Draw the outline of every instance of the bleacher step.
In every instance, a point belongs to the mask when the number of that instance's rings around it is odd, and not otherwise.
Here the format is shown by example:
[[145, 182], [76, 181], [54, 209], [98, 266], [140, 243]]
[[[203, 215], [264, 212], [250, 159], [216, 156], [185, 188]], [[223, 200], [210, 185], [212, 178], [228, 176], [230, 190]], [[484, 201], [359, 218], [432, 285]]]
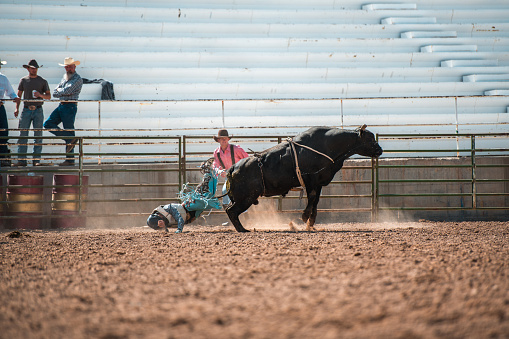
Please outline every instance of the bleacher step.
[[363, 11], [364, 10], [370, 11], [379, 10], [414, 10], [418, 9], [416, 4], [408, 3], [377, 3], [375, 4], [367, 4], [362, 6]]
[[505, 73], [507, 74], [477, 74], [467, 75], [463, 76], [463, 82], [509, 82], [509, 74]]
[[402, 32], [401, 34], [401, 38], [407, 39], [418, 38], [456, 38], [457, 36], [457, 32], [455, 31], [410, 31], [406, 32]]
[[[84, 64], [78, 67], [79, 73], [83, 78], [94, 79], [100, 78], [110, 81], [116, 85], [129, 83], [138, 84], [149, 83], [154, 84], [171, 82], [176, 83], [276, 83], [298, 83], [307, 82], [311, 84], [318, 83], [409, 83], [418, 82], [429, 83], [452, 82], [462, 82], [464, 74], [474, 74], [479, 71], [477, 67], [452, 68], [430, 67], [399, 67], [375, 68], [370, 65], [346, 68], [341, 67], [311, 68], [302, 67], [274, 68], [259, 67], [255, 68], [223, 67], [212, 67], [208, 68], [196, 67], [177, 68], [167, 67], [89, 67]], [[45, 78], [50, 84], [58, 84], [62, 76], [62, 68], [55, 63], [45, 65], [38, 74]], [[28, 72], [23, 68], [14, 66], [3, 69], [5, 74], [15, 83]], [[483, 67], [483, 73], [509, 73], [509, 66]]]
[[456, 38], [453, 45], [444, 43], [444, 39], [427, 39], [423, 42], [419, 39], [385, 39], [373, 37], [365, 39], [349, 38], [319, 38], [315, 39], [295, 38], [270, 38], [266, 37], [248, 38], [228, 38], [224, 37], [214, 38], [179, 37], [123, 37], [119, 36], [107, 37], [90, 36], [14, 34], [12, 35], [0, 35], [0, 45], [3, 51], [21, 51], [35, 48], [39, 51], [90, 52], [107, 50], [111, 52], [127, 52], [144, 50], [154, 52], [245, 52], [249, 51], [270, 52], [307, 52], [311, 53], [341, 51], [341, 52], [370, 53], [388, 52], [392, 53], [411, 52], [438, 52], [442, 53], [459, 52], [509, 52], [509, 38], [488, 38], [484, 37], [464, 38]]
[[478, 50], [478, 46], [476, 45], [428, 45], [426, 46], [422, 46], [420, 51], [424, 53], [449, 52], [477, 52]]
[[[427, 83], [417, 82], [405, 83], [289, 83], [168, 83], [146, 84], [114, 84], [115, 97], [119, 100], [237, 100], [245, 100], [258, 99], [263, 100], [296, 99], [303, 98], [312, 99], [341, 98], [377, 98], [400, 97], [430, 97], [453, 96], [479, 96], [491, 88], [509, 89], [509, 82], [455, 82]], [[93, 86], [90, 90], [89, 95], [80, 98], [87, 100], [96, 100], [100, 98], [100, 86]]]
[[408, 24], [436, 24], [438, 20], [434, 17], [388, 17], [390, 18], [386, 18], [382, 19], [380, 23], [383, 25], [387, 25]]
[[441, 67], [493, 67], [498, 66], [498, 59], [484, 60], [465, 60], [461, 59], [463, 60], [445, 60], [441, 62]]
[[[401, 98], [420, 97], [473, 96], [482, 96], [486, 91], [496, 88], [509, 90], [509, 82], [458, 82], [424, 83], [417, 82], [409, 83], [274, 83], [147, 83], [140, 84], [128, 83], [114, 84], [114, 91], [116, 100], [237, 100], [263, 100], [300, 99], [304, 98], [317, 100], [328, 99], [357, 98], [382, 98], [397, 97]], [[80, 95], [80, 100], [101, 100], [101, 86], [97, 84], [85, 84]], [[56, 84], [50, 84], [50, 88], [54, 88]]]
[[[484, 92], [484, 95], [489, 96], [509, 96], [509, 89], [496, 89], [494, 90], [489, 90]], [[509, 110], [509, 107], [508, 108]], [[509, 114], [509, 111], [508, 112]]]
[[[436, 18], [437, 22], [454, 24], [489, 23], [495, 23], [506, 22], [506, 18], [509, 17], [509, 9], [505, 8], [472, 10], [452, 9], [422, 9], [409, 11], [395, 10], [369, 11], [358, 9], [325, 9], [318, 6], [310, 9], [305, 9], [297, 7], [272, 9], [266, 8], [215, 8], [209, 3], [200, 8], [181, 7], [170, 1], [168, 7], [155, 8], [145, 6], [145, 2], [140, 2], [139, 6], [113, 6], [101, 5], [100, 10], [93, 6], [72, 6], [73, 20], [80, 21], [84, 20], [96, 22], [106, 21], [141, 22], [148, 23], [152, 22], [207, 23], [309, 23], [322, 24], [326, 23], [379, 24], [381, 19], [390, 18], [409, 17], [413, 18], [428, 17]], [[68, 16], [69, 6], [39, 4], [42, 0], [29, 4], [5, 4], [3, 0], [0, 4], [0, 13], [2, 13], [2, 19], [15, 19], [24, 20], [28, 19], [49, 20], [64, 19]], [[471, 19], [475, 14], [475, 20]]]
[[[289, 53], [245, 52], [233, 53], [229, 52], [219, 53], [155, 53], [150, 51], [142, 52], [128, 52], [124, 53], [116, 52], [75, 52], [71, 53], [59, 51], [52, 52], [46, 51], [41, 51], [36, 53], [39, 64], [50, 65], [55, 65], [69, 55], [82, 62], [82, 67], [95, 67], [99, 68], [112, 67], [155, 67], [170, 68], [191, 67], [208, 68], [212, 67], [225, 68], [293, 68], [361, 67], [384, 68], [425, 67], [437, 67], [444, 58], [442, 55], [430, 53]], [[509, 66], [509, 53], [466, 53], [462, 56], [470, 59], [481, 58], [498, 58], [500, 66]], [[10, 52], [8, 62], [13, 66], [20, 67], [34, 56], [34, 52], [26, 51]]]
[[207, 23], [153, 22], [88, 21], [90, 20], [73, 21], [73, 25], [69, 25], [69, 20], [59, 20], [2, 19], [2, 34], [47, 35], [61, 35], [63, 31], [69, 35], [82, 36], [112, 37], [116, 36], [125, 37], [177, 37], [214, 38], [286, 38], [290, 37], [311, 39], [318, 38], [399, 38], [432, 38], [437, 37], [448, 38], [460, 36], [465, 37], [509, 37], [509, 23], [489, 24], [434, 24], [432, 30], [428, 30], [430, 25], [412, 24], [403, 25], [351, 24], [338, 23], [330, 24], [300, 23], [291, 24], [279, 23], [252, 23], [248, 22], [236, 23], [221, 22]]

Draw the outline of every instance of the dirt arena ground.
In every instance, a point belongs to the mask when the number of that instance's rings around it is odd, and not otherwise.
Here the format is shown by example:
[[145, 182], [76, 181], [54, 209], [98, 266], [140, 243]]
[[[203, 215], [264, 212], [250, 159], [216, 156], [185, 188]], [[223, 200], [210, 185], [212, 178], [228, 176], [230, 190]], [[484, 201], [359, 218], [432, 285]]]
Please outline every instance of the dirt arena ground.
[[274, 338], [509, 338], [509, 222], [455, 222], [441, 223], [423, 221], [414, 223], [349, 224], [317, 225], [320, 231], [260, 230], [246, 234], [235, 233], [231, 227], [188, 226], [183, 234], [157, 232], [147, 228], [100, 230], [34, 231], [3, 231], [0, 235], [0, 338], [7, 338]]

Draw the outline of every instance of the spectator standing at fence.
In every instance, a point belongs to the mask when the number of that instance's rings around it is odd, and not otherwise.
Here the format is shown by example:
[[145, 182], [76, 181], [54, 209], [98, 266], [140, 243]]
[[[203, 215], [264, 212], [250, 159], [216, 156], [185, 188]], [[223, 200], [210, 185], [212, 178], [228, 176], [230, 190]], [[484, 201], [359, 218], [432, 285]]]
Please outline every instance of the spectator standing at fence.
[[[44, 128], [48, 129], [56, 136], [61, 136], [66, 144], [66, 160], [58, 165], [63, 166], [74, 166], [74, 148], [78, 140], [75, 136], [74, 126], [77, 110], [77, 104], [83, 83], [81, 76], [76, 71], [76, 67], [81, 62], [69, 57], [64, 59], [64, 63], [58, 65], [65, 67], [65, 73], [62, 80], [53, 92], [53, 97], [61, 99], [59, 106], [55, 109], [44, 123]], [[58, 126], [61, 122], [63, 125], [63, 130]]]
[[[24, 137], [28, 136], [30, 126], [33, 125], [34, 130], [33, 163], [34, 167], [42, 165], [40, 161], [42, 149], [42, 132], [44, 117], [42, 105], [43, 101], [24, 101], [24, 104], [19, 121], [18, 128], [21, 129], [20, 136]], [[38, 75], [38, 70], [40, 67], [35, 59], [31, 59], [29, 63], [22, 66], [28, 70], [28, 75], [20, 79], [17, 96], [26, 100], [34, 99], [51, 99], [51, 95], [48, 83], [45, 79]], [[18, 162], [13, 166], [27, 166], [27, 147], [28, 139], [20, 138], [18, 141]], [[19, 114], [20, 99], [16, 103], [16, 108], [13, 115], [17, 118]]]
[[[229, 144], [230, 137], [226, 129], [220, 129], [217, 136], [213, 136], [214, 140], [220, 144], [218, 148], [214, 152], [214, 160], [213, 167], [219, 172], [222, 177], [226, 177], [226, 171], [237, 162], [244, 158], [249, 156], [239, 145], [235, 145]], [[231, 202], [227, 195], [223, 199], [223, 205], [227, 205]], [[222, 189], [222, 194], [226, 194], [226, 181]]]
[[[8, 137], [8, 122], [5, 108], [3, 99], [8, 98], [15, 101], [16, 103], [19, 102], [19, 98], [14, 91], [14, 90], [7, 77], [0, 73], [0, 137]], [[5, 167], [10, 166], [10, 162], [8, 154], [9, 150], [7, 145], [9, 140], [6, 138], [0, 138], [0, 166]], [[4, 65], [8, 62], [0, 60], [0, 70], [2, 65]]]

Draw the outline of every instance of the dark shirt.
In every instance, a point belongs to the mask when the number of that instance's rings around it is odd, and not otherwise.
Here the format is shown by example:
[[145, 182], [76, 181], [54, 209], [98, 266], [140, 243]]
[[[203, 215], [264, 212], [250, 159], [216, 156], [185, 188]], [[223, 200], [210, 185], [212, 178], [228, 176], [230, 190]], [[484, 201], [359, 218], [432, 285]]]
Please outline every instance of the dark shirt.
[[[33, 78], [27, 75], [20, 80], [18, 87], [18, 91], [23, 91], [23, 99], [28, 100], [33, 99], [40, 100], [43, 98], [34, 98], [32, 93], [34, 89], [35, 90], [40, 93], [43, 94], [50, 91], [48, 83], [45, 79], [40, 76]], [[25, 101], [23, 105], [28, 106], [32, 105], [39, 106], [43, 104], [42, 100], [38, 102], [33, 102]]]

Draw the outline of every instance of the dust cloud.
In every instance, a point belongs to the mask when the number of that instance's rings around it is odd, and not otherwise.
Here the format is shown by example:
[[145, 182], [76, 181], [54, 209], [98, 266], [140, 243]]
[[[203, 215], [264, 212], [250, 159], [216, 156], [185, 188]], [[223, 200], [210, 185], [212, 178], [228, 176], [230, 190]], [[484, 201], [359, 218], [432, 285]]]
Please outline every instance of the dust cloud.
[[[258, 205], [252, 205], [248, 210], [240, 216], [240, 220], [246, 228], [250, 230], [269, 231], [285, 231], [298, 232], [307, 230], [306, 224], [300, 220], [301, 210], [291, 214], [280, 213], [277, 209], [277, 201], [262, 199]], [[315, 231], [373, 231], [397, 229], [402, 229], [421, 228], [426, 226], [425, 220], [416, 220], [410, 214], [403, 211], [394, 211], [384, 210], [379, 213], [378, 221], [369, 223], [363, 222], [329, 222], [321, 223], [318, 221], [315, 227]]]
[[288, 215], [281, 213], [277, 211], [277, 201], [266, 199], [261, 199], [258, 205], [252, 205], [247, 212], [242, 214], [240, 217], [241, 221], [246, 228], [252, 230], [252, 229], [259, 230], [275, 230], [282, 231], [280, 230], [294, 231], [305, 228], [305, 224], [301, 221]]

